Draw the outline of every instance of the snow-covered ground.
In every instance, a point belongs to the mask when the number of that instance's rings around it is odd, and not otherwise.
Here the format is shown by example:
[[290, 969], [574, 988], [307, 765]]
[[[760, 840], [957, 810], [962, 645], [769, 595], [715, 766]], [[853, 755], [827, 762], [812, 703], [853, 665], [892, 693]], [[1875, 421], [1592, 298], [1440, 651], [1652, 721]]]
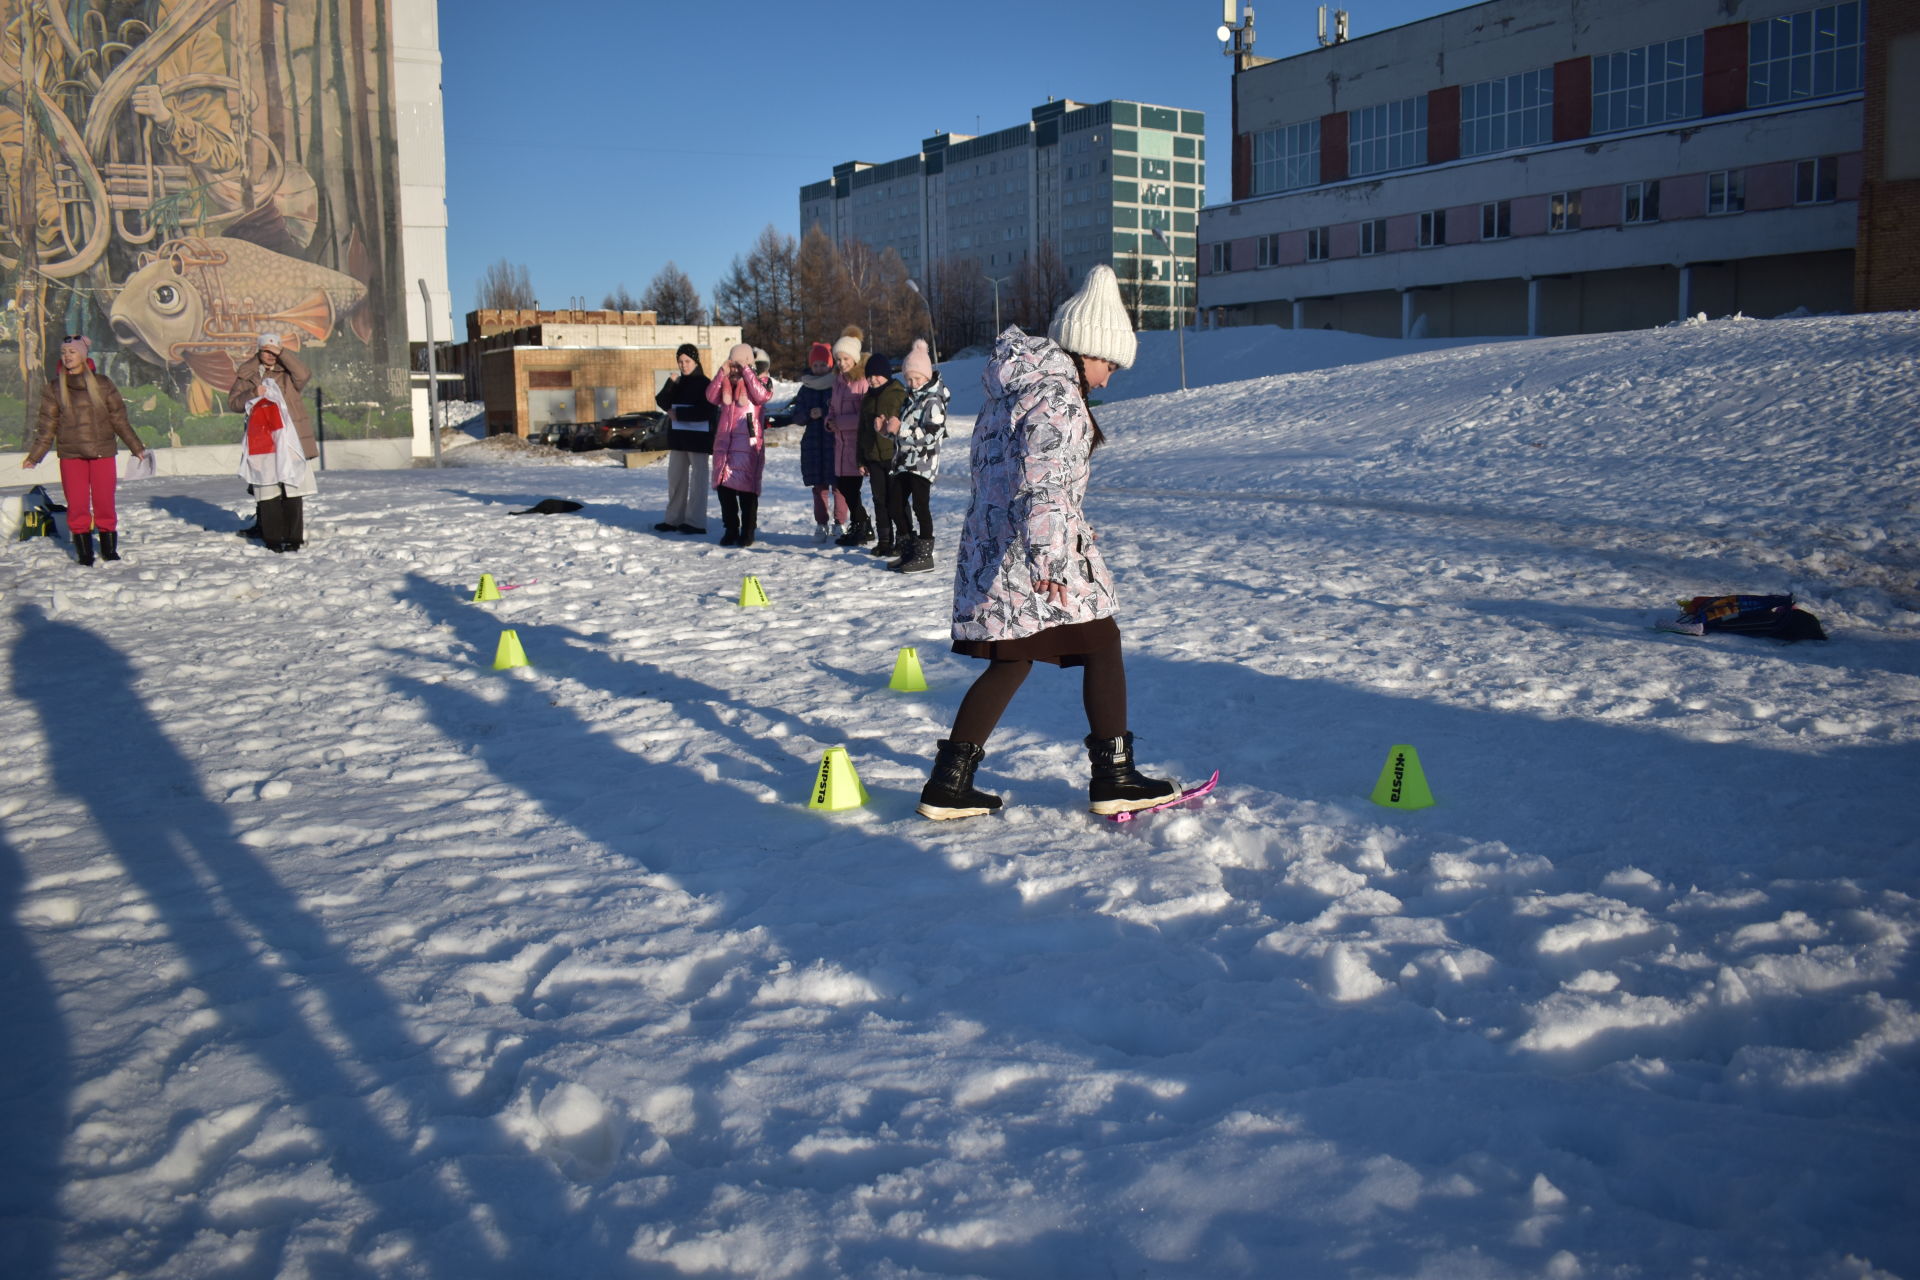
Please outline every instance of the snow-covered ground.
[[[926, 763], [975, 667], [944, 651], [952, 538], [965, 502], [964, 440], [935, 494], [942, 572], [903, 580], [862, 555], [812, 546], [794, 449], [774, 451], [759, 547], [655, 535], [665, 471], [461, 447], [448, 470], [325, 475], [305, 552], [279, 557], [231, 536], [246, 502], [233, 481], [165, 479], [123, 489], [125, 564], [83, 572], [47, 541], [0, 546], [10, 768], [0, 786], [0, 1276], [27, 1277], [1819, 1277], [1920, 1276], [1916, 774], [1920, 774], [1920, 316], [1694, 324], [1658, 331], [1441, 349], [1107, 405], [1089, 509], [1119, 579], [1135, 728], [1148, 771], [1223, 779], [1209, 804], [1116, 827], [1085, 815], [1077, 680], [1037, 670], [991, 743], [982, 781], [1008, 798], [1003, 816], [935, 826], [911, 814]], [[1681, 595], [1795, 591], [1834, 637], [1800, 645], [1654, 631]], [[1416, 745], [1439, 804], [1401, 812], [1367, 799], [1390, 745]], [[831, 815], [804, 804], [827, 747], [848, 747], [872, 800]], [[930, 693], [885, 688], [900, 646], [917, 645]], [[514, 627], [534, 665], [491, 670], [502, 628]], [[589, 504], [574, 516], [506, 516], [548, 495]], [[511, 589], [493, 606], [469, 601], [482, 571]], [[757, 575], [772, 606], [738, 607], [743, 574]]]

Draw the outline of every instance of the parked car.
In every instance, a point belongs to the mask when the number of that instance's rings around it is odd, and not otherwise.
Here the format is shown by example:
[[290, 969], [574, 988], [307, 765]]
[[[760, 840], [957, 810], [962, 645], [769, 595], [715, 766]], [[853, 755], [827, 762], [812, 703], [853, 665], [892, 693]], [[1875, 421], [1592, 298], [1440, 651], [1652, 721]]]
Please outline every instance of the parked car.
[[611, 448], [651, 450], [666, 450], [669, 427], [668, 415], [659, 411], [636, 411], [615, 416], [600, 424], [605, 429], [604, 446]]

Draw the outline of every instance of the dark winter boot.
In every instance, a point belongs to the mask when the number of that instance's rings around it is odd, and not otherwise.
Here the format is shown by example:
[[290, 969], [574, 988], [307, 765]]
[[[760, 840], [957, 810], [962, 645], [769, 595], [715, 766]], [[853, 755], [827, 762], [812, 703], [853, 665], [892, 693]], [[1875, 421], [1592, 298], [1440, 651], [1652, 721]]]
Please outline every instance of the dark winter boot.
[[755, 541], [757, 529], [758, 494], [745, 493], [741, 497], [740, 520], [741, 524], [739, 546], [744, 547], [751, 547]]
[[1099, 738], [1089, 735], [1084, 741], [1089, 751], [1091, 770], [1089, 789], [1090, 811], [1099, 815], [1110, 815], [1151, 807], [1173, 798], [1180, 790], [1174, 783], [1144, 777], [1135, 770], [1132, 749], [1134, 735], [1129, 731], [1118, 738]]
[[304, 547], [304, 498], [299, 496], [285, 498], [286, 551], [296, 551]]
[[95, 551], [94, 534], [90, 532], [73, 534], [72, 539], [75, 549], [78, 563], [83, 566], [92, 566], [95, 562]]
[[756, 539], [757, 530], [755, 525], [751, 522], [743, 524], [741, 531], [738, 545], [744, 548], [753, 546]]
[[910, 535], [900, 537], [897, 545], [898, 555], [886, 566], [889, 570], [898, 571], [907, 563], [913, 559], [916, 553], [916, 539]]
[[884, 560], [889, 560], [895, 556], [895, 547], [890, 530], [881, 530], [880, 539], [869, 550], [869, 554]]
[[722, 547], [730, 547], [740, 545], [740, 531], [737, 523], [729, 522], [725, 524], [725, 531], [719, 542]]
[[120, 557], [117, 550], [117, 530], [99, 530], [98, 534], [100, 558], [105, 561], [119, 561]]
[[857, 515], [845, 535], [835, 540], [835, 545], [843, 547], [861, 546], [874, 540], [874, 528], [869, 518], [864, 512]]
[[929, 535], [911, 539], [908, 545], [911, 552], [889, 566], [893, 570], [904, 573], [916, 573], [932, 571], [934, 567], [935, 538]]
[[977, 791], [973, 785], [974, 772], [984, 757], [984, 747], [971, 743], [941, 740], [937, 744], [937, 754], [929, 780], [923, 788], [917, 811], [923, 816], [937, 821], [989, 814], [1001, 808], [1001, 798]]

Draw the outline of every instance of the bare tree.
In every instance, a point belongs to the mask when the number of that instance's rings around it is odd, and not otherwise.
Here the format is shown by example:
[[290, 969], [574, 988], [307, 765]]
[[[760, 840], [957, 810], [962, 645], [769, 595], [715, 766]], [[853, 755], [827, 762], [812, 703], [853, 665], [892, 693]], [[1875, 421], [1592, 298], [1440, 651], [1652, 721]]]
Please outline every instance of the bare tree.
[[666, 325], [699, 325], [707, 323], [706, 309], [692, 280], [670, 259], [650, 282], [641, 300], [641, 309], [655, 311], [658, 323]]
[[1060, 304], [1072, 293], [1071, 278], [1052, 240], [1042, 239], [1033, 254], [1021, 263], [1012, 282], [1013, 322], [1030, 332], [1043, 332]]
[[807, 341], [824, 340], [831, 343], [846, 323], [865, 323], [865, 312], [842, 254], [819, 225], [808, 228], [800, 245], [795, 264], [796, 300], [799, 312], [799, 326]]
[[511, 263], [504, 258], [487, 267], [477, 287], [477, 306], [483, 310], [515, 310], [536, 308], [538, 304], [526, 266]]
[[992, 287], [975, 258], [947, 258], [935, 263], [931, 273], [931, 301], [941, 351], [952, 352], [988, 339], [993, 321]]
[[766, 350], [775, 369], [790, 370], [804, 367], [806, 340], [797, 293], [798, 245], [770, 224], [760, 234], [746, 257], [736, 256], [714, 293], [714, 310], [717, 321], [741, 324], [744, 341]]
[[614, 311], [638, 311], [644, 309], [638, 300], [629, 291], [622, 281], [614, 290], [605, 296], [602, 303], [603, 309]]

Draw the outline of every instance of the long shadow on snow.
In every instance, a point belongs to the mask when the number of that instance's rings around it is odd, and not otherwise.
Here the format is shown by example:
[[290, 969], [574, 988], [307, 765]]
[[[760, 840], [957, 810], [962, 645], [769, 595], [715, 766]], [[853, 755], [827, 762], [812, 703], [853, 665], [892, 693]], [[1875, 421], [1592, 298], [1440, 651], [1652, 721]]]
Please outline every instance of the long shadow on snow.
[[186, 524], [216, 533], [232, 533], [251, 522], [250, 516], [237, 516], [227, 507], [198, 498], [178, 494], [157, 496], [147, 500], [146, 507], [170, 516]]
[[[767, 927], [792, 951], [863, 971], [909, 956], [959, 969], [958, 979], [889, 1005], [888, 1017], [969, 1019], [1020, 1043], [1055, 1045], [1101, 1069], [1136, 1067], [1144, 1053], [1155, 1077], [1187, 1081], [1186, 1098], [1121, 1095], [1099, 1115], [1116, 1133], [1111, 1146], [1068, 1124], [1049, 1142], [1089, 1147], [1092, 1168], [1124, 1167], [1165, 1139], [1173, 1166], [1219, 1117], [1267, 1097], [1307, 1121], [1299, 1142], [1339, 1144], [1294, 1215], [1214, 1209], [1190, 1245], [1191, 1266], [1207, 1274], [1271, 1274], [1264, 1263], [1285, 1257], [1393, 1272], [1415, 1268], [1437, 1241], [1502, 1257], [1524, 1272], [1543, 1263], [1539, 1249], [1507, 1244], [1522, 1196], [1486, 1198], [1469, 1213], [1451, 1196], [1423, 1210], [1388, 1204], [1358, 1215], [1340, 1198], [1387, 1156], [1421, 1169], [1448, 1168], [1462, 1134], [1423, 1121], [1421, 1080], [1461, 1062], [1426, 1008], [1392, 1015], [1257, 993], [1245, 1026], [1211, 1000], [1183, 999], [1156, 965], [1191, 965], [1202, 986], [1218, 978], [1205, 942], [1184, 945], [1175, 926], [1156, 934], [1068, 904], [1030, 904], [941, 859], [935, 828], [917, 842], [875, 827], [851, 827], [746, 796], [742, 784], [766, 781], [796, 801], [810, 770], [721, 710], [750, 707], [799, 735], [810, 732], [804, 718], [607, 651], [568, 628], [519, 628], [553, 658], [550, 671], [618, 699], [659, 698], [727, 745], [715, 780], [689, 762], [655, 765], [614, 746], [532, 681], [508, 679], [503, 701], [407, 678], [393, 681], [451, 740], [471, 743], [491, 772], [600, 845], [721, 904], [729, 927]], [[1518, 760], [1633, 750], [1633, 733], [1438, 708], [1212, 665], [1134, 655], [1137, 722], [1175, 772], [1220, 764], [1232, 780], [1261, 778], [1260, 709], [1306, 706], [1337, 729], [1284, 751], [1286, 767], [1354, 757], [1360, 778], [1331, 780], [1327, 801], [1365, 793], [1396, 730], [1442, 745], [1515, 735]], [[1051, 1230], [1018, 1245], [941, 1245], [921, 1240], [841, 1243], [841, 1261], [851, 1275], [885, 1264], [1012, 1276], [1152, 1273], [1166, 1264], [1141, 1238], [1097, 1224]], [[932, 1158], [924, 1154], [826, 1164], [732, 1155], [716, 1102], [705, 1102], [705, 1134], [675, 1141], [674, 1191], [611, 1229], [612, 1239], [667, 1222], [700, 1222], [712, 1191], [740, 1179], [819, 1194]], [[1032, 979], [1015, 972], [1053, 954], [1103, 956], [1159, 977], [1132, 1008], [1072, 1012], [1034, 1006]], [[1476, 1031], [1465, 1031], [1485, 1072], [1462, 1073], [1460, 1094], [1490, 1106], [1519, 1079], [1563, 1114], [1589, 1109], [1593, 1091], [1486, 1050]], [[1448, 823], [1450, 849], [1462, 839], [1502, 839], [1526, 849], [1527, 824], [1500, 803], [1394, 816], [1400, 825]], [[408, 597], [485, 656], [496, 622], [420, 579]], [[1065, 736], [1077, 716], [1077, 681], [1043, 673], [1015, 706]], [[838, 899], [872, 883], [894, 887], [881, 961], [874, 956], [874, 920], [851, 915]], [[694, 999], [692, 1032], [724, 1043], [734, 1009]], [[752, 1045], [686, 1080], [712, 1101]], [[850, 871], [821, 854], [858, 843], [859, 887], [832, 879]], [[914, 1098], [901, 1094], [859, 1122], [876, 1126], [909, 1114]], [[660, 818], [636, 822], [633, 801], [672, 795]], [[1619, 1149], [1666, 1154], [1657, 1134], [1643, 1134]], [[765, 1144], [780, 1152], [813, 1130], [804, 1125]], [[1442, 749], [1441, 788], [1445, 792], [1461, 763]], [[880, 814], [904, 813], [902, 797], [875, 794]], [[1592, 1126], [1572, 1125], [1564, 1142], [1593, 1144]], [[1885, 1169], [1883, 1154], [1861, 1147], [1862, 1169]], [[851, 1028], [867, 1009], [850, 1009], [825, 1025]], [[706, 814], [705, 830], [673, 825], [684, 814]], [[1165, 1022], [1165, 1051], [1150, 1045], [1155, 1017]], [[1735, 808], [1709, 806], [1708, 821], [1731, 821]], [[573, 741], [558, 759], [539, 750], [550, 741]], [[1405, 1114], [1405, 1125], [1379, 1125], [1382, 1110]], [[1429, 1042], [1404, 1052], [1415, 1022]], [[1524, 1162], [1534, 1138], [1523, 1135], [1512, 1156]], [[1262, 885], [1249, 876], [1239, 890], [1257, 897]], [[1668, 780], [1674, 803], [1687, 783]]]
[[0, 1029], [0, 1080], [7, 1082], [0, 1092], [0, 1272], [13, 1280], [48, 1280], [55, 1275], [62, 1212], [60, 1205], [65, 1177], [63, 1154], [68, 1125], [68, 1095], [73, 1085], [69, 1038], [59, 1011], [55, 985], [43, 969], [18, 915], [27, 866], [19, 852], [0, 834]]
[[[1103, 1069], [1113, 1067], [1111, 1046], [1061, 1036], [1074, 1016], [997, 1002], [1001, 979], [1017, 988], [1032, 957], [1068, 952], [1097, 954], [1129, 943], [1156, 945], [1146, 930], [1094, 913], [1029, 909], [1014, 888], [990, 886], [974, 873], [955, 870], [934, 850], [881, 828], [844, 826], [799, 808], [813, 769], [718, 712], [752, 702], [639, 661], [608, 656], [565, 628], [515, 625], [529, 650], [560, 655], [543, 673], [575, 680], [614, 698], [646, 697], [666, 702], [731, 747], [719, 778], [707, 779], [693, 761], [655, 765], [614, 745], [533, 682], [508, 677], [499, 701], [446, 684], [391, 677], [394, 693], [419, 703], [446, 738], [469, 745], [496, 779], [528, 795], [556, 819], [642, 869], [669, 874], [682, 889], [724, 905], [717, 927], [770, 929], [792, 951], [861, 972], [893, 967], [901, 947], [924, 948], [946, 969], [978, 961], [1002, 969], [989, 984], [953, 977], [932, 994], [920, 989], [887, 1009], [893, 1018], [971, 1020], [1013, 1038], [1051, 1042]], [[713, 1110], [732, 1070], [760, 1051], [749, 1046], [704, 1064], [691, 1082], [703, 1100], [704, 1133], [676, 1139], [671, 1189], [647, 1211], [631, 1210], [604, 1234], [615, 1241], [669, 1224], [697, 1224], [714, 1194], [741, 1181], [820, 1194], [823, 1179], [867, 1180], [898, 1166], [829, 1157], [821, 1162], [761, 1158], [727, 1151], [730, 1129]], [[1134, 1242], [1062, 1228], [1017, 1245], [947, 1246], [920, 1239], [839, 1242], [846, 1274], [868, 1274], [883, 1262], [935, 1271], [1042, 1277], [1139, 1272], [1148, 1262]], [[498, 625], [439, 585], [415, 579], [404, 597], [465, 639], [478, 659], [490, 652]], [[843, 890], [888, 889], [889, 918], [902, 937], [872, 948], [872, 918], [839, 901]], [[690, 1033], [724, 1044], [735, 1008], [689, 997]], [[1120, 1084], [1108, 1109], [1140, 1124], [1167, 1102], [1143, 1086]], [[877, 1128], [911, 1113], [916, 1095], [879, 1088], [872, 1103], [882, 1114], [861, 1118]], [[756, 708], [794, 735], [833, 740], [793, 713]], [[856, 1030], [872, 1011], [864, 1006], [836, 1012], [824, 1026]], [[912, 797], [879, 793], [872, 809], [903, 817]], [[766, 805], [742, 789], [745, 782], [772, 784], [787, 802]], [[1085, 1128], [1069, 1119], [1053, 1137], [1056, 1145], [1087, 1142]], [[780, 1153], [815, 1130], [809, 1124], [764, 1144]], [[651, 795], [671, 797], [662, 817], [645, 813]], [[607, 1265], [608, 1258], [575, 1256], [569, 1266]], [[536, 1023], [527, 1036], [551, 1043], [552, 1032]], [[539, 744], [571, 740], [563, 754], [547, 753]], [[675, 823], [686, 813], [705, 815], [697, 827]], [[668, 1276], [678, 1271], [647, 1267], [640, 1274]], [[990, 938], [973, 937], [985, 917]]]
[[[12, 655], [15, 695], [36, 706], [56, 788], [85, 804], [108, 852], [163, 920], [186, 970], [184, 981], [206, 992], [240, 1045], [285, 1085], [284, 1105], [298, 1109], [329, 1138], [330, 1162], [375, 1208], [336, 1263], [342, 1275], [361, 1274], [356, 1250], [385, 1232], [421, 1241], [423, 1275], [518, 1276], [539, 1270], [540, 1244], [516, 1225], [545, 1226], [562, 1215], [562, 1194], [547, 1165], [531, 1158], [500, 1160], [500, 1187], [476, 1188], [514, 1244], [500, 1257], [474, 1224], [474, 1204], [449, 1194], [436, 1171], [368, 1100], [386, 1090], [410, 1097], [417, 1114], [455, 1116], [465, 1110], [408, 1028], [390, 996], [238, 837], [223, 807], [205, 796], [197, 774], [140, 700], [132, 667], [121, 653], [89, 631], [26, 606], [16, 612], [21, 631]], [[227, 1229], [196, 1203], [176, 1234]], [[305, 982], [289, 987], [283, 968], [250, 960], [262, 950], [289, 958]], [[316, 1026], [303, 997], [317, 995], [325, 1020]], [[262, 1250], [261, 1266], [273, 1266], [272, 1250]], [[337, 1037], [351, 1047], [345, 1055], [329, 1041]]]

